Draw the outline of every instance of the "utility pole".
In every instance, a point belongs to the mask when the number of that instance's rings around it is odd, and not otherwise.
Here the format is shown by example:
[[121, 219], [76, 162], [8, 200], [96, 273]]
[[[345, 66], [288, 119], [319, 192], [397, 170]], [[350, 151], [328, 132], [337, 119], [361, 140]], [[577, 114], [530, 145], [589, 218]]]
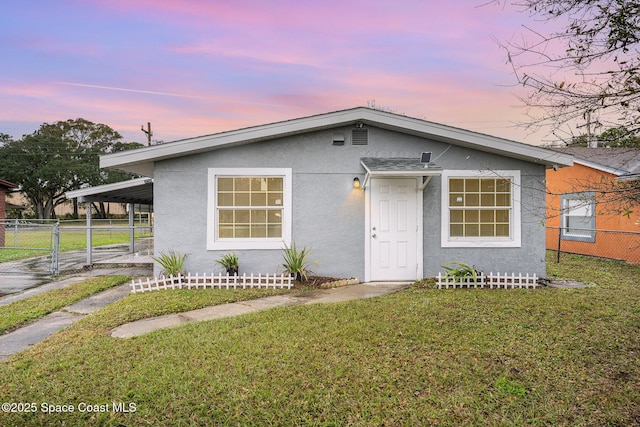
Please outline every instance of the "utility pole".
[[578, 125], [577, 128], [581, 128], [586, 127], [587, 133], [587, 148], [597, 148], [598, 144], [598, 139], [594, 137], [591, 131], [592, 122], [591, 121], [591, 111], [587, 110], [583, 116], [586, 120], [586, 124], [582, 125]]
[[588, 148], [596, 148], [597, 146], [597, 140], [594, 140], [593, 136], [591, 132], [591, 110], [587, 111], [587, 125], [588, 144]]
[[152, 145], [151, 144], [152, 136], [153, 134], [151, 130], [151, 125], [149, 121], [147, 124], [147, 130], [144, 129], [144, 126], [141, 126], [141, 130], [147, 135], [148, 146]]

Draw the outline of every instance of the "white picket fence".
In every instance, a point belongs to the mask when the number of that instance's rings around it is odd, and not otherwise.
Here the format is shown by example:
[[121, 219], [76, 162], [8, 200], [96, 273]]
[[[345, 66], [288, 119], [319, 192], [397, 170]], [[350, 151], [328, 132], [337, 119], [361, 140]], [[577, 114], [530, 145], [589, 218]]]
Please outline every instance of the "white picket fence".
[[206, 273], [193, 275], [190, 273], [186, 275], [156, 277], [152, 278], [132, 280], [131, 287], [131, 293], [137, 293], [157, 290], [176, 289], [236, 289], [240, 288], [244, 289], [249, 288], [285, 288], [290, 289], [293, 285], [293, 278], [288, 274], [269, 274], [247, 275], [246, 273], [241, 276], [225, 274], [220, 273], [216, 274], [212, 273], [208, 275]]
[[538, 285], [538, 278], [536, 274], [531, 275], [528, 273], [525, 275], [512, 273], [512, 274], [489, 273], [487, 276], [482, 273], [477, 275], [476, 280], [471, 276], [460, 278], [444, 275], [438, 272], [437, 281], [437, 285], [438, 289], [460, 288], [500, 288], [504, 289], [527, 288], [536, 288]]

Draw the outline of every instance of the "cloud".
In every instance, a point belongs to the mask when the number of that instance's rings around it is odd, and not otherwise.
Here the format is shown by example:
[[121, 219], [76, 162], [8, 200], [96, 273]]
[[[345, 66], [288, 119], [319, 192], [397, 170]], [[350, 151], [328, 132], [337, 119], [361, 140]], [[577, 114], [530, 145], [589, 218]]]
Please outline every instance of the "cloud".
[[203, 99], [207, 99], [200, 96], [179, 94], [153, 91], [116, 87], [105, 86], [89, 84], [80, 83], [64, 82], [56, 82], [56, 84], [62, 85], [96, 89], [116, 91], [137, 93], [144, 94], [156, 95], [173, 97], [184, 98]]

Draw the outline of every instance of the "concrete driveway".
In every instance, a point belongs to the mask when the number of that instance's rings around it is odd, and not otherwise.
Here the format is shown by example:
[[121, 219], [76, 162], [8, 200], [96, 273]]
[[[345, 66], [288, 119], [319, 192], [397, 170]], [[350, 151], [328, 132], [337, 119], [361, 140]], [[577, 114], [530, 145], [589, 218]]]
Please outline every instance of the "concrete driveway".
[[8, 262], [0, 263], [0, 304], [7, 295], [20, 293], [52, 283], [71, 275], [79, 276], [108, 274], [100, 271], [105, 267], [123, 266], [148, 269], [154, 264], [151, 258], [151, 250], [152, 241], [139, 242], [139, 251], [132, 254], [128, 253], [129, 245], [114, 245], [95, 248], [93, 252], [93, 265], [91, 269], [87, 269], [86, 264], [87, 258], [85, 250], [62, 252], [59, 257], [60, 275], [57, 277], [45, 274], [49, 267], [50, 259], [43, 256]]

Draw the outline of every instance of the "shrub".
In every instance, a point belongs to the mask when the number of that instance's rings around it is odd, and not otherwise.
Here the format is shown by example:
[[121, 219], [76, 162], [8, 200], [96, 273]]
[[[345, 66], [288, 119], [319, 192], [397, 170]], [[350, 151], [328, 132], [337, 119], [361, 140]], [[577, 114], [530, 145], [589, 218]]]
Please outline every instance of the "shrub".
[[304, 248], [300, 251], [297, 250], [295, 241], [291, 247], [285, 247], [283, 256], [284, 260], [282, 267], [299, 281], [303, 280], [307, 280], [309, 273], [313, 273], [309, 266], [308, 257], [311, 249]]
[[176, 251], [171, 250], [167, 253], [162, 253], [157, 257], [152, 257], [153, 260], [159, 263], [162, 268], [162, 273], [166, 276], [176, 276], [183, 273], [186, 256], [187, 255], [183, 255]]
[[233, 275], [238, 275], [239, 264], [238, 257], [235, 253], [228, 253], [221, 256], [216, 262], [225, 268], [228, 274]]
[[472, 278], [474, 283], [477, 283], [478, 277], [478, 273], [475, 268], [470, 265], [463, 262], [453, 261], [446, 264], [440, 266], [446, 270], [445, 277], [452, 277], [458, 279], [463, 279], [468, 277]]

